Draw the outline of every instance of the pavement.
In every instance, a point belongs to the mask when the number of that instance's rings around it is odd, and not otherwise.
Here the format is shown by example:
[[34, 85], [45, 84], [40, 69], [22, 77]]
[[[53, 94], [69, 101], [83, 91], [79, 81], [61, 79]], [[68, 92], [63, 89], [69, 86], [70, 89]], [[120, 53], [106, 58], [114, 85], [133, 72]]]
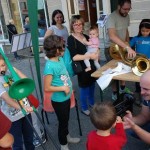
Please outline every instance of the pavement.
[[[74, 108], [71, 109], [69, 124], [69, 131], [71, 136], [76, 137], [80, 137], [81, 139], [80, 143], [76, 144], [69, 144], [69, 146], [70, 150], [86, 150], [86, 141], [87, 135], [91, 130], [95, 130], [95, 129], [91, 122], [89, 117], [84, 115], [80, 111], [79, 92], [79, 88], [77, 82], [76, 76], [72, 79], [75, 92], [75, 97], [76, 97], [79, 108], [79, 114], [81, 125], [82, 132], [82, 136], [80, 136], [77, 118], [76, 109]], [[33, 57], [30, 57], [30, 50], [28, 49], [23, 49], [25, 50], [21, 50], [17, 53], [20, 55], [21, 59], [16, 61], [13, 57], [13, 54], [6, 50], [6, 53], [10, 61], [13, 66], [19, 69], [30, 78], [34, 80], [36, 84], [36, 88], [34, 92], [34, 95], [39, 98], [41, 105], [40, 104], [39, 114], [41, 115], [42, 104], [42, 100], [40, 97], [37, 79], [36, 74], [34, 59]], [[57, 120], [55, 113], [47, 113], [49, 122], [49, 124], [48, 125], [46, 121], [46, 127], [49, 129], [50, 135], [54, 139], [55, 143], [59, 145], [57, 134], [58, 123]], [[123, 150], [147, 150], [150, 146], [139, 140], [132, 137], [128, 136], [128, 140]], [[56, 150], [54, 144], [50, 138], [48, 136], [48, 141], [44, 144], [47, 150]], [[111, 86], [110, 86], [104, 90], [104, 100], [111, 100]], [[41, 75], [42, 75], [45, 62], [44, 55], [40, 53], [40, 65]], [[100, 101], [100, 91], [98, 86], [96, 83], [95, 96], [95, 100], [96, 102]], [[103, 65], [106, 63], [103, 51], [105, 50], [101, 49], [101, 65]], [[127, 82], [127, 86], [134, 91], [134, 83], [130, 82]], [[140, 111], [140, 107], [136, 105], [134, 105], [134, 112], [135, 114], [139, 112]], [[43, 149], [40, 145], [36, 150], [41, 150]]]

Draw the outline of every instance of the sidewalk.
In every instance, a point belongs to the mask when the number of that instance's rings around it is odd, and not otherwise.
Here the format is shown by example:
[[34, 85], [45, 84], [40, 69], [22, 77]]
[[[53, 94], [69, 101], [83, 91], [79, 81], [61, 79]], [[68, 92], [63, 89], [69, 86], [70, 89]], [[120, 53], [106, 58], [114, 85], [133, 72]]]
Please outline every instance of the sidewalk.
[[[81, 124], [82, 132], [83, 135], [80, 137], [79, 133], [78, 125], [75, 108], [71, 109], [69, 125], [69, 129], [71, 136], [78, 137], [79, 137], [81, 138], [81, 142], [78, 144], [69, 144], [70, 150], [86, 150], [86, 139], [88, 132], [94, 129], [94, 128], [90, 121], [89, 117], [86, 116], [79, 112]], [[13, 58], [13, 54], [9, 54], [8, 56], [12, 65], [19, 69], [24, 73], [30, 78], [33, 78], [37, 86], [37, 80], [36, 76], [35, 65], [33, 57], [30, 57], [31, 64], [30, 62], [29, 64], [29, 59], [27, 56], [31, 54], [30, 53], [29, 50], [23, 50], [21, 53], [21, 51], [17, 54], [26, 54], [28, 55], [23, 57], [22, 58], [20, 61], [15, 61]], [[128, 137], [128, 141], [126, 145], [123, 149], [124, 150], [148, 150], [149, 146], [141, 141], [133, 138], [132, 137]], [[57, 119], [55, 113], [48, 113], [48, 117], [50, 124], [48, 125], [47, 123], [46, 125], [51, 133], [51, 135], [55, 140], [56, 143], [59, 144], [58, 142], [57, 133], [58, 124]], [[76, 77], [74, 77], [73, 82], [74, 87], [76, 92], [75, 95], [78, 101], [78, 105], [80, 106], [79, 97], [79, 90]], [[111, 87], [109, 86], [104, 92], [104, 100], [111, 100]], [[51, 140], [48, 140], [45, 144], [47, 150], [56, 150]], [[96, 85], [95, 94], [95, 100], [96, 102], [100, 101], [100, 93], [98, 85]], [[41, 76], [43, 72], [43, 66], [44, 68], [45, 61], [43, 57], [41, 57], [40, 60], [41, 72]], [[101, 49], [101, 64], [102, 66], [105, 62], [105, 58], [103, 53], [103, 49]], [[127, 85], [128, 86], [133, 89], [134, 89], [134, 83], [128, 82]], [[38, 92], [34, 91], [34, 95], [35, 95], [40, 98], [39, 94], [39, 90], [37, 87], [37, 91]], [[41, 147], [36, 148], [36, 150], [42, 150], [44, 149], [40, 146]], [[135, 110], [140, 109], [136, 106], [134, 106], [134, 108]], [[33, 74], [32, 75], [31, 68], [33, 72]], [[42, 100], [40, 100], [41, 102], [42, 104]]]

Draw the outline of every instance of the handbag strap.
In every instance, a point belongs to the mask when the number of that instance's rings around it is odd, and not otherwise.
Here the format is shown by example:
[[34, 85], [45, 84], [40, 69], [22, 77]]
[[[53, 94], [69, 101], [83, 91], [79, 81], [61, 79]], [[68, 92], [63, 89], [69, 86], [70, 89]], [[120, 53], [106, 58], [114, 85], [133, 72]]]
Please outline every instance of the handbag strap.
[[74, 39], [75, 49], [77, 48], [76, 44], [76, 40], [74, 36], [73, 35]]

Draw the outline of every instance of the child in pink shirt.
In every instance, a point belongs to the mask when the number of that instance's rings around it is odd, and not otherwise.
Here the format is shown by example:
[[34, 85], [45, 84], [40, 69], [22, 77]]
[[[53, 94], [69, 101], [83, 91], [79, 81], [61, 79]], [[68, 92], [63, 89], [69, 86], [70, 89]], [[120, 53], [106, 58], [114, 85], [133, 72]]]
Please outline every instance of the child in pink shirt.
[[[94, 26], [90, 28], [89, 32], [89, 36], [90, 38], [88, 42], [84, 37], [83, 42], [84, 44], [88, 46], [87, 49], [87, 54], [90, 53], [98, 53], [98, 51], [97, 51], [99, 47], [99, 43], [98, 32], [98, 28], [95, 26]], [[85, 59], [84, 62], [87, 68], [86, 67], [85, 71], [90, 71], [91, 69], [91, 67], [89, 59]], [[100, 65], [98, 61], [98, 56], [94, 61], [94, 63], [97, 69], [101, 68], [100, 67]]]

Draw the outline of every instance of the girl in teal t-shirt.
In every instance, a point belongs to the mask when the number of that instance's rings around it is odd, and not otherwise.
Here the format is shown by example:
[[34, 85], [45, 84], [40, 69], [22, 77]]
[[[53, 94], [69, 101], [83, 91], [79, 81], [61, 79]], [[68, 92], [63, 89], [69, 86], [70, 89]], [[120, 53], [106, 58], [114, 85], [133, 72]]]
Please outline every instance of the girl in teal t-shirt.
[[44, 72], [44, 91], [53, 93], [51, 99], [53, 108], [54, 108], [59, 123], [58, 128], [58, 136], [61, 147], [61, 150], [69, 150], [68, 146], [68, 142], [73, 143], [77, 143], [81, 140], [78, 138], [74, 138], [70, 137], [68, 129], [68, 125], [70, 110], [70, 97], [72, 93], [72, 84], [68, 73], [66, 69], [65, 65], [61, 56], [63, 55], [64, 51], [64, 47], [65, 47], [63, 39], [59, 36], [55, 35], [51, 35], [47, 37], [46, 37], [44, 41], [44, 48], [46, 55], [48, 59], [45, 65]]

